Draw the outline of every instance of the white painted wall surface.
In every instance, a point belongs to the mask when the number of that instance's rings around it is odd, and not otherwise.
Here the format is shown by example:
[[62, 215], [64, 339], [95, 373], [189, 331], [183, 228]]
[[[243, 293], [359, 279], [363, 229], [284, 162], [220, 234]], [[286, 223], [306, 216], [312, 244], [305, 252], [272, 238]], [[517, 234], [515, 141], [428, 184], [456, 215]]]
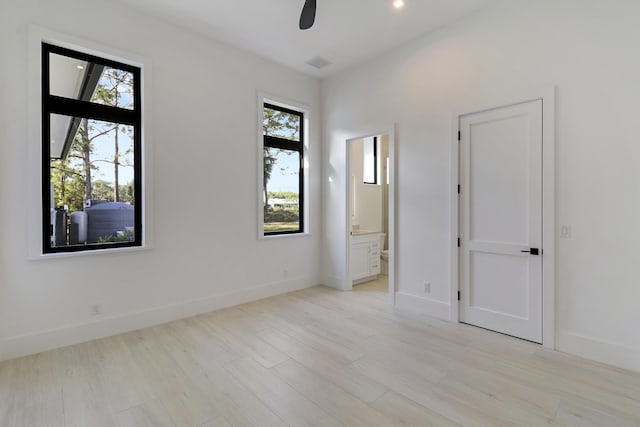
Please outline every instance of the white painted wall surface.
[[[320, 130], [320, 84], [314, 79], [144, 15], [115, 2], [91, 0], [62, 0], [53, 2], [26, 0], [1, 3], [0, 16], [9, 21], [0, 26], [2, 45], [0, 173], [0, 255], [0, 316], [0, 340], [5, 338], [0, 359], [128, 330], [284, 291], [319, 283], [321, 167]], [[152, 87], [153, 111], [150, 124], [153, 138], [144, 142], [153, 148], [153, 200], [149, 207], [155, 219], [152, 250], [130, 253], [106, 254], [36, 261], [27, 260], [27, 221], [24, 214], [27, 173], [28, 86], [40, 81], [27, 81], [27, 28], [30, 23], [151, 59], [153, 68]], [[257, 153], [256, 126], [258, 90], [310, 106], [310, 236], [257, 241]], [[90, 317], [90, 304], [101, 304], [103, 316]]]
[[[395, 120], [400, 125], [397, 143], [397, 287], [403, 300], [410, 298], [432, 313], [448, 313], [450, 278], [450, 198], [454, 192], [449, 182], [453, 113], [504, 102], [557, 85], [557, 225], [571, 225], [571, 239], [556, 237], [557, 349], [640, 371], [640, 289], [636, 267], [640, 254], [637, 243], [640, 238], [640, 148], [636, 128], [640, 90], [640, 56], [633, 54], [640, 44], [640, 2], [632, 0], [605, 2], [598, 0], [512, 0], [471, 17], [323, 82], [326, 182], [323, 209], [325, 224], [331, 224], [331, 235], [326, 238], [322, 256], [326, 283], [340, 282], [346, 273], [343, 217], [345, 209], [345, 140]], [[431, 282], [432, 293], [425, 296], [423, 281]]]
[[375, 184], [365, 184], [363, 176], [364, 162], [364, 140], [359, 139], [351, 141], [351, 171], [354, 178], [354, 193], [355, 214], [352, 219], [352, 224], [363, 230], [379, 232], [382, 231], [382, 189], [381, 185]]
[[[6, 291], [5, 287], [7, 282], [6, 272], [5, 249], [5, 245], [0, 244], [0, 360], [2, 360], [5, 352], [6, 346], [5, 340], [7, 336], [7, 319], [5, 315], [7, 308]], [[10, 106], [7, 102], [0, 101], [0, 159], [6, 158], [7, 138], [8, 134], [6, 124], [9, 118]], [[0, 167], [0, 207], [4, 206], [2, 201], [9, 190], [8, 184], [10, 179], [9, 172], [6, 167]], [[10, 61], [2, 60], [0, 63], [0, 93], [5, 93], [10, 83], [7, 79], [7, 73], [10, 65]], [[2, 29], [7, 28], [9, 18], [5, 12], [5, 0], [0, 0], [0, 33], [2, 33]], [[9, 48], [7, 37], [0, 37], [0, 53], [8, 52]], [[11, 217], [5, 213], [5, 209], [0, 209], [0, 224], [3, 224]], [[5, 230], [0, 225], [0, 230]]]

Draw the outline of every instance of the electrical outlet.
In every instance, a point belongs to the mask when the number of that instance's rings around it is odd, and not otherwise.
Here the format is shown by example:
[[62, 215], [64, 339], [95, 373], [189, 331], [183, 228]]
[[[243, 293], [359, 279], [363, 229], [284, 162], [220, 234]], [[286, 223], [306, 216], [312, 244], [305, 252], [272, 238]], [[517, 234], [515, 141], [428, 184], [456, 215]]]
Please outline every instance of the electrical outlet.
[[424, 282], [424, 292], [426, 293], [430, 293], [431, 291], [431, 283], [429, 282]]
[[286, 267], [284, 270], [283, 268], [283, 277], [286, 278], [289, 276], [289, 271]]
[[100, 304], [95, 304], [91, 305], [91, 315], [93, 316], [97, 316], [101, 314], [101, 308]]

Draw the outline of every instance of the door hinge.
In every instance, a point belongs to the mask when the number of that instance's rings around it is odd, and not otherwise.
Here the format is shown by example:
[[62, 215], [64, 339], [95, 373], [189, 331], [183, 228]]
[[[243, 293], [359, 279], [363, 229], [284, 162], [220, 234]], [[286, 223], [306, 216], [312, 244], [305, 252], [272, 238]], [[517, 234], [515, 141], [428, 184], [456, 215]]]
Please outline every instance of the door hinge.
[[459, 184], [457, 187], [457, 193], [460, 194], [461, 194], [461, 187]]
[[461, 141], [461, 132], [459, 129], [458, 134], [458, 141]]
[[461, 245], [461, 240], [459, 237], [457, 240], [457, 246], [460, 247]]
[[458, 300], [459, 302], [461, 299], [461, 293], [459, 290], [457, 294]]

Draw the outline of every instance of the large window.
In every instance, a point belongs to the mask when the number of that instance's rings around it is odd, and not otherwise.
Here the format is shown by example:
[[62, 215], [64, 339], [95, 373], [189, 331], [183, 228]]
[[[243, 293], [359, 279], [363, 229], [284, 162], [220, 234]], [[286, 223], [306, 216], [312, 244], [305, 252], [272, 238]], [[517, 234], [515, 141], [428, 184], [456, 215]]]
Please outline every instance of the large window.
[[304, 118], [302, 112], [266, 103], [263, 107], [263, 204], [264, 219], [263, 224], [263, 235], [291, 234], [304, 232]]
[[141, 148], [141, 111], [140, 68], [48, 44], [42, 43], [42, 152], [43, 252], [48, 253], [135, 246], [140, 246], [142, 241]]

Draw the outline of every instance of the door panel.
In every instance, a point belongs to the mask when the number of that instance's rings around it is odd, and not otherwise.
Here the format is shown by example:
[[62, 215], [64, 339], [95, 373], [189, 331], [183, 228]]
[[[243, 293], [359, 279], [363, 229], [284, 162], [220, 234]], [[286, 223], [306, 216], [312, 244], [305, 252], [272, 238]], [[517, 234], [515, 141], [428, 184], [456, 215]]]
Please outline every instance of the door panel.
[[[523, 191], [527, 186], [530, 171], [527, 164], [528, 154], [528, 144], [521, 143], [528, 126], [528, 115], [520, 115], [513, 117], [471, 124], [470, 134], [476, 143], [469, 145], [469, 170], [470, 222], [470, 239], [477, 241], [493, 241], [526, 243], [528, 239], [528, 191]], [[503, 162], [499, 159], [509, 159]]]
[[537, 342], [542, 342], [542, 253], [538, 256], [523, 252], [533, 248], [542, 249], [542, 101], [534, 101], [467, 115], [460, 117], [460, 172], [461, 192], [460, 197], [461, 269], [460, 274], [461, 286], [460, 321]]
[[512, 283], [525, 283], [528, 279], [528, 260], [524, 257], [482, 252], [471, 252], [470, 257], [470, 307], [475, 307], [494, 312], [494, 313], [526, 319], [529, 315], [528, 298], [525, 286], [513, 286]]

